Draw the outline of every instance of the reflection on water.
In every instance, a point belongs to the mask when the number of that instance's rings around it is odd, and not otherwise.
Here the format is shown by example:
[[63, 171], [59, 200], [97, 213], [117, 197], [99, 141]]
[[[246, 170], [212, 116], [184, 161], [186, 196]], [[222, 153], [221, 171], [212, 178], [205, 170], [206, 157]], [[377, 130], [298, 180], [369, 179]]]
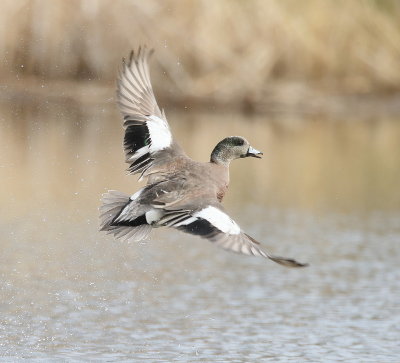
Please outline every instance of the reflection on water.
[[[380, 209], [398, 209], [400, 202], [400, 191], [398, 187], [400, 176], [400, 120], [300, 120], [292, 118], [272, 119], [262, 116], [249, 118], [241, 115], [211, 114], [192, 114], [188, 111], [180, 114], [168, 114], [174, 134], [191, 157], [200, 160], [208, 160], [211, 151], [217, 142], [227, 135], [243, 135], [257, 148], [264, 152], [264, 159], [244, 159], [233, 162], [231, 167], [232, 183], [226, 201], [234, 207], [239, 202], [305, 208], [310, 210], [365, 211]], [[56, 198], [64, 203], [75, 203], [80, 209], [84, 206], [96, 207], [99, 194], [108, 188], [114, 188], [129, 192], [137, 188], [136, 177], [126, 177], [124, 171], [127, 166], [123, 161], [121, 119], [112, 102], [106, 105], [44, 104], [16, 107], [1, 106], [0, 161], [0, 177], [4, 186], [0, 192], [0, 197], [16, 202], [10, 205], [11, 210], [25, 206], [17, 201], [26, 198], [33, 199], [40, 205], [45, 202], [51, 203]]]
[[290, 270], [261, 259], [227, 253], [201, 240], [173, 231], [156, 231], [151, 240], [136, 244], [119, 243], [97, 232], [97, 209], [100, 193], [111, 188], [133, 193], [138, 186], [133, 177], [125, 176], [121, 145], [122, 133], [119, 115], [111, 105], [41, 104], [28, 106], [1, 106], [0, 160], [1, 200], [0, 218], [1, 247], [0, 264], [1, 290], [0, 355], [9, 360], [20, 358], [83, 360], [102, 358], [111, 361], [126, 359], [161, 361], [372, 361], [398, 362], [400, 329], [399, 298], [399, 207], [400, 123], [388, 120], [348, 121], [246, 118], [239, 115], [169, 114], [172, 127], [178, 139], [192, 157], [205, 161], [215, 143], [224, 136], [238, 134], [247, 137], [255, 147], [264, 151], [264, 160], [238, 160], [232, 164], [232, 183], [226, 201], [227, 207], [244, 229], [262, 241], [273, 252], [311, 262], [308, 269]]

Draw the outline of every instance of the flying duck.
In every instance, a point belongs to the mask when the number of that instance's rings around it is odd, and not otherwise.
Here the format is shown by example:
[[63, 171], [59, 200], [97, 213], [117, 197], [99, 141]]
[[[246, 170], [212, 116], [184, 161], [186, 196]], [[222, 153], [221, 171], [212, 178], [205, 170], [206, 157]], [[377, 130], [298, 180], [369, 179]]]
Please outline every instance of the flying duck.
[[152, 52], [141, 46], [137, 52], [132, 51], [128, 60], [123, 59], [118, 79], [117, 92], [117, 101], [124, 120], [123, 126], [125, 130], [124, 142], [125, 160], [129, 165], [128, 170], [130, 174], [139, 174], [139, 180], [147, 179], [147, 185], [130, 196], [112, 189], [103, 195], [100, 210], [100, 229], [123, 241], [139, 241], [145, 239], [155, 227], [170, 227], [208, 240], [225, 249], [248, 255], [262, 256], [282, 265], [290, 267], [303, 267], [307, 265], [293, 259], [271, 255], [261, 248], [259, 242], [241, 230], [239, 226], [225, 211], [221, 203], [229, 185], [229, 165], [232, 160], [249, 157], [261, 158], [262, 153], [251, 146], [245, 138], [238, 136], [226, 137], [216, 145], [211, 154], [209, 163], [197, 162], [188, 157], [172, 135], [165, 113], [158, 106], [151, 86], [148, 64], [148, 60]]

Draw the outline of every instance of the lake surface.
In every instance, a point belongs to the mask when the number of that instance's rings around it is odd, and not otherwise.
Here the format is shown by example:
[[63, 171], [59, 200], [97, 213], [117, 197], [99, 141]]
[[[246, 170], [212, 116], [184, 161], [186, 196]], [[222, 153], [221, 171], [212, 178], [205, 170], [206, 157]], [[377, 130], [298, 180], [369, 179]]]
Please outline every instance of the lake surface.
[[133, 194], [139, 185], [134, 176], [126, 176], [123, 160], [121, 122], [112, 100], [103, 105], [49, 100], [3, 100], [0, 107], [0, 248], [0, 356], [3, 361], [34, 360], [74, 361], [91, 360], [119, 361], [288, 362], [396, 362], [400, 361], [400, 167], [400, 119], [340, 120], [312, 117], [306, 120], [288, 116], [275, 117], [183, 112], [167, 114], [176, 137], [192, 157], [206, 161], [214, 145], [226, 135], [242, 135], [265, 154], [263, 159], [237, 160], [231, 166], [231, 184], [224, 204], [244, 230], [261, 241], [268, 251], [311, 263], [306, 269], [288, 269], [263, 259], [237, 255], [219, 249], [207, 242], [175, 231], [157, 230], [150, 239], [141, 243], [122, 243], [98, 232], [97, 210], [101, 194], [108, 189], [117, 189]]

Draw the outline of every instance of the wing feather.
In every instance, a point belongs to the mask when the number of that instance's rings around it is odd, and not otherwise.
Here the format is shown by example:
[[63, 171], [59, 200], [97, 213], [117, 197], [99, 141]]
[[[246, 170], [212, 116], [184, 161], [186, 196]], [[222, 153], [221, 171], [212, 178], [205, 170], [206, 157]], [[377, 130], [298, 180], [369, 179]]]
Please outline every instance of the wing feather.
[[125, 134], [124, 141], [125, 161], [130, 164], [128, 171], [133, 174], [138, 173], [141, 179], [151, 173], [152, 166], [157, 165], [159, 171], [162, 165], [170, 163], [177, 157], [186, 156], [180, 147], [174, 140], [169, 127], [164, 111], [159, 108], [155, 98], [150, 79], [148, 60], [153, 51], [149, 50], [145, 47], [139, 47], [137, 52], [132, 51], [128, 59], [123, 59], [122, 66], [119, 71], [117, 90], [117, 102], [124, 117], [124, 124]]
[[169, 211], [158, 223], [165, 226], [172, 227], [187, 233], [207, 239], [223, 249], [230, 250], [234, 252], [249, 255], [260, 256], [271, 260], [279, 264], [289, 267], [304, 267], [308, 264], [301, 263], [293, 259], [272, 255], [260, 248], [260, 243], [250, 236], [242, 231], [239, 227], [223, 210], [222, 206], [214, 204], [207, 206], [195, 211], [189, 210], [183, 210]]

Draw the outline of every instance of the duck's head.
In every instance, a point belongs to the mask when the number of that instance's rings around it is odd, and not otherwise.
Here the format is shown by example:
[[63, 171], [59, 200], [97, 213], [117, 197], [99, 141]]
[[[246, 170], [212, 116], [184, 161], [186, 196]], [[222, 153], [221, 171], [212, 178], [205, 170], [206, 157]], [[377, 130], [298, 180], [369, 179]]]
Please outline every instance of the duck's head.
[[263, 153], [253, 148], [245, 138], [238, 136], [232, 136], [223, 139], [217, 144], [211, 154], [210, 161], [217, 164], [228, 165], [232, 160], [240, 158], [251, 157], [261, 158], [261, 156]]

